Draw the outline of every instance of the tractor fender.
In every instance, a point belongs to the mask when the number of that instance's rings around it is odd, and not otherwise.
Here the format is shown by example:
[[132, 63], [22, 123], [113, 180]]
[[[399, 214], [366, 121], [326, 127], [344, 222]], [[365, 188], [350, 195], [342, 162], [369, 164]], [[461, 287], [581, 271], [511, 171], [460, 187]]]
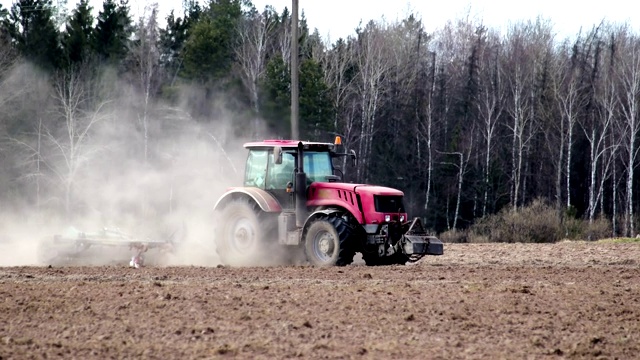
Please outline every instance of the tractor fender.
[[327, 216], [341, 212], [341, 210], [335, 209], [325, 209], [321, 210], [318, 210], [309, 215], [306, 220], [302, 229], [302, 234], [306, 233], [306, 230], [315, 219], [323, 215]]
[[262, 211], [271, 213], [276, 212], [281, 212], [282, 210], [281, 206], [275, 197], [274, 197], [269, 193], [262, 189], [251, 187], [244, 187], [240, 188], [233, 188], [224, 193], [216, 203], [213, 210], [220, 210], [228, 202], [240, 198], [248, 198], [253, 200], [260, 207]]

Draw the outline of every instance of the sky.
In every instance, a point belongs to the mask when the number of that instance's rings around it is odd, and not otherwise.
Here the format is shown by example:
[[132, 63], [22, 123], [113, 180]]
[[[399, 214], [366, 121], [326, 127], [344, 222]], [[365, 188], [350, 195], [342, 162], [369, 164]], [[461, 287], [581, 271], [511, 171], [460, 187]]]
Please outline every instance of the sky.
[[[640, 2], [633, 0], [531, 0], [527, 1], [483, 0], [422, 0], [407, 1], [399, 0], [299, 0], [300, 13], [304, 12], [311, 29], [317, 28], [321, 36], [334, 40], [355, 33], [355, 29], [361, 21], [364, 26], [368, 21], [385, 19], [390, 22], [403, 19], [410, 13], [416, 14], [422, 19], [427, 31], [431, 32], [444, 26], [447, 21], [463, 18], [468, 14], [473, 18], [479, 19], [489, 27], [505, 31], [510, 22], [533, 19], [539, 15], [551, 20], [554, 29], [560, 38], [576, 36], [582, 26], [584, 30], [589, 30], [603, 20], [622, 23], [628, 22], [636, 33], [640, 27]], [[251, 0], [258, 9], [263, 9], [267, 5], [273, 5], [279, 12], [286, 7], [291, 8], [292, 0]]]

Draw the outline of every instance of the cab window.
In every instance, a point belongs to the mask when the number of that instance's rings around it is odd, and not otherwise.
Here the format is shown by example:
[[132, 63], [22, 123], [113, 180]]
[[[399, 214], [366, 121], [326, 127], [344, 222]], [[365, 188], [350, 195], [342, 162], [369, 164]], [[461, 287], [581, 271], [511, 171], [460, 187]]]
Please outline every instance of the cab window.
[[245, 175], [245, 179], [244, 186], [249, 187], [256, 187], [264, 189], [266, 177], [268, 157], [268, 150], [250, 150], [247, 160], [246, 164]]
[[282, 152], [282, 164], [275, 164], [273, 152], [269, 152], [269, 168], [267, 182], [267, 189], [286, 189], [287, 184], [294, 181], [295, 158], [291, 152]]

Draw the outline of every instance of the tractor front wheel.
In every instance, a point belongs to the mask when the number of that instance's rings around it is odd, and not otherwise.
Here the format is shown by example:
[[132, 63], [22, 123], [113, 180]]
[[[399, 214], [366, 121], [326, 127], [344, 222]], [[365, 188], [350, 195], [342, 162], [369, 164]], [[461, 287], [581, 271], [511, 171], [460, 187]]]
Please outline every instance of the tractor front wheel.
[[305, 253], [310, 263], [316, 266], [344, 266], [351, 263], [355, 254], [348, 240], [349, 233], [347, 224], [344, 219], [337, 217], [331, 217], [329, 218], [321, 218], [315, 221], [311, 224], [306, 232], [305, 239]]

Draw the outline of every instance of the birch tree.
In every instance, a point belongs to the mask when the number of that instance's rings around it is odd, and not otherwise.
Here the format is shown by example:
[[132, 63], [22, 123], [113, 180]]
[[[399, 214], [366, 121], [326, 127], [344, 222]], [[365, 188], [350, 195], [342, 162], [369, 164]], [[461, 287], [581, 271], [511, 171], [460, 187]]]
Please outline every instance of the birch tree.
[[[564, 181], [566, 196], [566, 208], [571, 207], [571, 167], [575, 128], [578, 122], [579, 111], [584, 105], [584, 100], [580, 94], [581, 88], [576, 60], [577, 42], [571, 51], [566, 45], [561, 47], [556, 56], [556, 63], [555, 72], [552, 77], [552, 85], [554, 101], [560, 121], [552, 123], [552, 129], [558, 133], [559, 146], [549, 143], [557, 151], [555, 156], [556, 172], [555, 182], [556, 204], [559, 210], [562, 202], [562, 185]], [[548, 138], [552, 134], [547, 134]]]
[[621, 118], [623, 131], [622, 136], [622, 148], [626, 157], [625, 161], [626, 173], [626, 177], [625, 190], [626, 194], [624, 234], [631, 237], [635, 234], [634, 219], [634, 203], [633, 196], [634, 174], [638, 152], [637, 140], [640, 135], [640, 122], [638, 108], [640, 100], [640, 42], [634, 37], [628, 35], [624, 30], [618, 35], [620, 39], [619, 45], [621, 54], [618, 69], [619, 73], [620, 91], [620, 107], [622, 114]]
[[143, 144], [143, 160], [145, 164], [149, 162], [150, 120], [151, 102], [160, 85], [159, 81], [159, 76], [160, 52], [158, 46], [159, 39], [157, 18], [158, 10], [158, 5], [155, 3], [145, 8], [144, 14], [139, 20], [136, 37], [136, 41], [130, 50], [130, 55], [133, 62], [133, 71], [137, 80], [137, 87], [142, 91], [142, 108], [138, 115], [138, 120], [142, 128]]
[[[346, 41], [340, 38], [331, 50], [324, 52], [320, 59], [321, 64], [324, 69], [324, 80], [330, 90], [330, 94], [333, 108], [333, 130], [343, 136], [345, 148], [349, 149], [353, 143], [355, 134], [353, 107], [348, 100], [350, 95], [353, 94], [353, 85], [356, 77], [353, 73], [355, 62], [355, 53], [354, 49], [353, 38]], [[346, 176], [347, 168], [347, 157], [342, 158], [342, 168]]]
[[527, 127], [531, 123], [529, 96], [527, 96], [527, 84], [531, 83], [532, 79], [531, 75], [520, 62], [516, 62], [513, 76], [510, 80], [511, 99], [512, 103], [509, 112], [511, 119], [511, 124], [506, 125], [511, 132], [512, 145], [511, 148], [511, 180], [510, 201], [512, 208], [517, 209], [519, 202], [520, 188], [522, 177], [522, 166], [524, 149], [530, 139], [527, 136]]
[[390, 67], [390, 63], [386, 53], [385, 35], [381, 25], [371, 22], [358, 35], [357, 61], [359, 66], [357, 89], [360, 109], [360, 133], [358, 147], [360, 158], [357, 169], [357, 180], [368, 182], [368, 162], [371, 156], [373, 139], [376, 129], [378, 110], [383, 101], [384, 87], [383, 79]]
[[72, 214], [73, 196], [73, 191], [78, 179], [79, 172], [98, 152], [99, 148], [90, 142], [95, 125], [107, 117], [105, 110], [106, 102], [101, 102], [94, 109], [89, 108], [92, 99], [90, 99], [80, 71], [67, 71], [59, 75], [54, 84], [53, 98], [55, 102], [55, 114], [62, 122], [61, 133], [50, 128], [46, 129], [46, 137], [53, 147], [51, 159], [49, 163], [52, 170], [63, 186], [65, 212], [68, 218]]
[[[617, 142], [611, 143], [609, 134], [616, 115], [617, 102], [615, 96], [615, 87], [611, 79], [605, 79], [606, 83], [600, 98], [601, 103], [598, 112], [592, 122], [588, 124], [580, 123], [582, 129], [589, 144], [589, 155], [590, 161], [588, 193], [588, 206], [587, 211], [589, 223], [593, 223], [599, 201], [603, 196], [604, 182], [608, 178], [613, 159], [615, 153], [614, 148], [618, 146]], [[598, 180], [599, 170], [602, 171]]]
[[421, 136], [421, 140], [426, 143], [427, 168], [425, 181], [426, 183], [426, 187], [424, 197], [424, 209], [425, 213], [429, 213], [429, 202], [431, 193], [433, 166], [433, 129], [435, 113], [435, 107], [436, 75], [436, 60], [437, 54], [433, 51], [430, 53], [431, 59], [430, 73], [428, 79], [428, 89], [426, 94], [425, 115], [425, 121], [420, 123], [421, 126], [418, 132]]
[[530, 150], [532, 140], [537, 133], [539, 125], [535, 111], [538, 101], [537, 76], [544, 72], [545, 60], [550, 51], [552, 36], [548, 25], [538, 19], [535, 23], [531, 22], [517, 25], [510, 30], [506, 46], [508, 73], [507, 80], [509, 92], [511, 96], [511, 104], [507, 110], [511, 120], [507, 127], [510, 131], [511, 141], [511, 183], [510, 198], [511, 206], [516, 210], [521, 202], [521, 188], [524, 178], [523, 174], [525, 158]]
[[251, 9], [239, 23], [238, 30], [238, 44], [235, 48], [237, 63], [239, 67], [242, 81], [249, 93], [250, 105], [253, 110], [257, 114], [259, 110], [259, 81], [262, 77], [265, 71], [268, 46], [270, 39], [274, 34], [275, 24], [275, 16], [273, 8], [267, 7], [263, 13], [259, 13], [255, 8]]
[[476, 105], [480, 120], [480, 131], [484, 145], [483, 191], [482, 208], [482, 216], [484, 217], [487, 213], [487, 206], [490, 187], [491, 160], [493, 156], [494, 142], [498, 124], [504, 108], [504, 95], [502, 75], [499, 58], [499, 48], [496, 47], [488, 57], [480, 72], [479, 89], [479, 93]]
[[[474, 149], [474, 130], [469, 133], [471, 137], [464, 143], [462, 151], [450, 152], [440, 152], [441, 154], [455, 157], [458, 162], [443, 162], [441, 164], [453, 166], [457, 169], [456, 184], [456, 201], [453, 218], [453, 226], [449, 229], [457, 229], [458, 220], [460, 217], [460, 209], [462, 198], [462, 192], [464, 181], [464, 177], [467, 172], [472, 153]], [[449, 223], [448, 219], [446, 223]]]

